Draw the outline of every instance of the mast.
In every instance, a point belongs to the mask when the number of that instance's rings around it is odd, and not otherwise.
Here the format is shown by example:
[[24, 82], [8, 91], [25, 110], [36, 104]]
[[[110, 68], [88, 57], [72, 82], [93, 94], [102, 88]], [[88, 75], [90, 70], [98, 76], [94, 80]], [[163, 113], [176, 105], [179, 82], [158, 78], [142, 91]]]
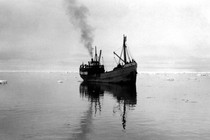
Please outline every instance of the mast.
[[102, 50], [100, 50], [99, 56], [98, 60], [100, 65], [100, 62]]
[[125, 65], [127, 63], [126, 56], [126, 37], [127, 36], [123, 35], [123, 47], [124, 55], [124, 59]]
[[95, 61], [97, 61], [97, 49], [95, 45]]

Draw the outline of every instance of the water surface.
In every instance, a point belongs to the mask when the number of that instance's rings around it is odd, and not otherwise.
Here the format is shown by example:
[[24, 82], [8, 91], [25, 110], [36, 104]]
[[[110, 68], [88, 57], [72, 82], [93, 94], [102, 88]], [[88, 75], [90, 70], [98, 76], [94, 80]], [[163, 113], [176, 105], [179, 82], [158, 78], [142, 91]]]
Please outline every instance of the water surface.
[[170, 139], [175, 140], [209, 139], [210, 135], [210, 78], [210, 74], [199, 74], [195, 73], [181, 74], [138, 74], [136, 86], [124, 86], [109, 84], [88, 84], [82, 83], [82, 81], [77, 73], [0, 73], [0, 80], [7, 80], [8, 84], [4, 85], [0, 85], [0, 139], [9, 140], [44, 140], [48, 139], [53, 140], [60, 140], [83, 139], [96, 140], [100, 139], [104, 140], [123, 139], [142, 139], [147, 140], [155, 139], [166, 140]]

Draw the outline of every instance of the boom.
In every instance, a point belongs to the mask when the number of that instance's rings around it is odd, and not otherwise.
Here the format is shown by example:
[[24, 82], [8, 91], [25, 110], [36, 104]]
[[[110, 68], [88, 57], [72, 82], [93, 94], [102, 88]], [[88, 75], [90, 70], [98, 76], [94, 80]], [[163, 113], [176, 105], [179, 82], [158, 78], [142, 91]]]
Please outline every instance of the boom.
[[124, 62], [125, 62], [123, 59], [114, 52], [113, 52], [118, 58]]

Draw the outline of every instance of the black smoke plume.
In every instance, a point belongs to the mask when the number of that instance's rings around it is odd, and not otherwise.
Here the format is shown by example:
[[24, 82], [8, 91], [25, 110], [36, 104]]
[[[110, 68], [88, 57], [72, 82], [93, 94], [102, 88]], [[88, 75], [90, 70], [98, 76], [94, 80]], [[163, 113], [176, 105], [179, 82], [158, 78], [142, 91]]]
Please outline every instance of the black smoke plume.
[[80, 30], [81, 36], [80, 36], [81, 41], [88, 50], [92, 58], [92, 53], [93, 35], [93, 28], [89, 25], [87, 21], [87, 17], [89, 13], [89, 12], [88, 8], [83, 5], [79, 5], [76, 0], [65, 0], [66, 10], [67, 8], [67, 14], [69, 15], [71, 23], [77, 28]]

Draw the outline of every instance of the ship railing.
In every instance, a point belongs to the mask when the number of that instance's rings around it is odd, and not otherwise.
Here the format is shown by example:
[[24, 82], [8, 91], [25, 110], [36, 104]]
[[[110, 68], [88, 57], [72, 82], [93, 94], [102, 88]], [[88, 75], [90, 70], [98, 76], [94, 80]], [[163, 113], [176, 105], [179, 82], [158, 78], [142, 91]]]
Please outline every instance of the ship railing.
[[91, 65], [83, 64], [79, 66], [81, 67], [79, 68], [86, 68], [84, 69], [89, 68], [91, 68], [93, 66], [98, 66], [98, 68], [104, 68], [104, 65]]

